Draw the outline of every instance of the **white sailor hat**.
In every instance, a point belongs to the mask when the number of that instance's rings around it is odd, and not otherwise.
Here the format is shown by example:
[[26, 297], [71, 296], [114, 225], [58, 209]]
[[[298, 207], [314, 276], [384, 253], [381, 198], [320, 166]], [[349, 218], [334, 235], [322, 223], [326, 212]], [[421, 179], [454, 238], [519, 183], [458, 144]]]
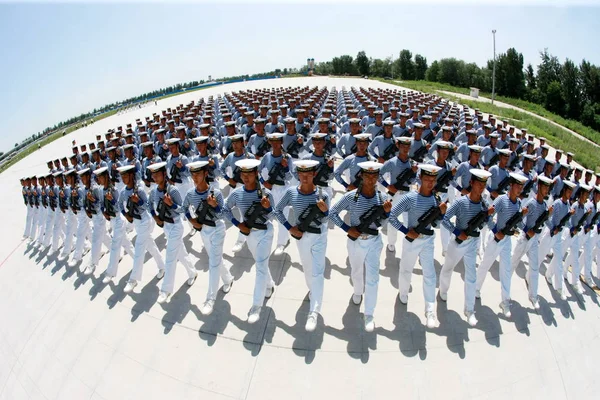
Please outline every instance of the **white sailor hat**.
[[177, 131], [185, 131], [186, 127], [183, 125], [179, 125], [174, 129]]
[[512, 151], [508, 149], [497, 149], [498, 152], [500, 156], [510, 156], [512, 153]]
[[318, 118], [317, 122], [320, 124], [324, 124], [323, 123], [327, 124], [331, 121], [330, 120], [329, 118], [321, 117], [322, 118]]
[[420, 118], [423, 120], [430, 120], [432, 119], [431, 115], [424, 115]]
[[309, 136], [314, 140], [324, 140], [328, 135], [325, 133], [314, 133]]
[[58, 177], [63, 175], [63, 172], [62, 171], [58, 171], [54, 173], [53, 174], [54, 177]]
[[395, 139], [396, 141], [396, 143], [398, 143], [402, 145], [410, 145], [412, 144], [412, 140], [410, 137], [404, 136], [400, 136]]
[[466, 129], [466, 134], [469, 135], [477, 135], [477, 132], [473, 129], [468, 129], [467, 131]]
[[550, 186], [553, 184], [553, 180], [544, 176], [538, 176], [538, 184], [547, 185], [545, 186]]
[[257, 118], [253, 121], [257, 124], [264, 124], [266, 120], [263, 118]]
[[296, 109], [296, 114], [302, 113], [306, 113], [306, 110], [303, 108], [298, 108], [300, 109]]
[[199, 129], [206, 129], [210, 128], [211, 125], [207, 123], [204, 123], [199, 125]]
[[136, 167], [135, 165], [125, 165], [127, 166], [118, 167], [117, 170], [120, 174], [122, 174], [130, 172], [134, 172], [134, 171]]
[[159, 163], [154, 163], [147, 166], [147, 170], [148, 169], [152, 172], [156, 172], [162, 169], [165, 169], [167, 164], [166, 162], [157, 162]]
[[512, 183], [516, 183], [522, 185], [526, 183], [528, 179], [528, 177], [524, 176], [524, 175], [512, 172], [508, 175], [510, 175], [511, 181]]
[[535, 160], [535, 155], [529, 154], [525, 154], [523, 155], [524, 159], [524, 160], [528, 160], [534, 162]]
[[371, 134], [367, 133], [363, 133], [361, 134], [357, 134], [352, 137], [354, 137], [356, 141], [370, 141], [371, 137]]
[[145, 142], [142, 142], [140, 145], [143, 147], [148, 147], [153, 145], [153, 142], [149, 141]]
[[91, 173], [90, 168], [86, 168], [82, 169], [76, 172], [80, 176]]
[[[268, 112], [272, 115], [275, 115], [280, 113], [280, 110], [278, 109], [273, 109], [275, 110], [270, 110], [270, 112]], [[325, 112], [325, 111], [326, 110], [322, 111]]]
[[102, 167], [93, 171], [94, 174], [98, 176], [102, 174], [107, 173], [108, 169], [108, 167]]
[[385, 120], [387, 121], [383, 121], [383, 125], [386, 126], [393, 126], [395, 123], [395, 121], [391, 120]]
[[65, 176], [67, 176], [75, 173], [76, 171], [74, 169], [70, 169], [66, 171], [62, 174]]
[[242, 134], [235, 134], [237, 135], [233, 135], [229, 136], [231, 142], [242, 141], [243, 141], [244, 137], [244, 135]]
[[449, 149], [453, 148], [453, 144], [447, 141], [439, 140], [435, 142], [435, 144], [438, 148], [445, 149]]
[[200, 143], [208, 142], [209, 138], [210, 140], [209, 136], [199, 136], [194, 138], [191, 140], [197, 144]]
[[316, 170], [317, 166], [321, 163], [319, 161], [315, 160], [298, 160], [294, 162], [294, 166], [296, 167], [297, 172], [308, 172]]
[[133, 149], [134, 145], [132, 144], [125, 144], [127, 145], [123, 145], [122, 148], [124, 150], [126, 150]]
[[179, 139], [177, 138], [169, 138], [171, 139], [167, 139], [166, 142], [169, 145], [175, 145], [179, 144]]
[[244, 115], [248, 117], [254, 117], [254, 111], [248, 111], [244, 112]]
[[582, 190], [589, 192], [591, 192], [592, 188], [591, 186], [581, 183], [579, 187]]
[[445, 132], [450, 132], [452, 131], [452, 127], [448, 126], [443, 126], [442, 125], [441, 130]]
[[564, 185], [564, 189], [565, 188], [569, 187], [567, 188], [574, 189], [576, 186], [577, 185], [573, 182], [567, 180], [563, 180]]
[[545, 163], [553, 165], [555, 164], [555, 160], [550, 158], [545, 158]]
[[165, 129], [164, 128], [160, 128], [160, 129], [155, 130], [153, 133], [157, 135], [159, 134], [163, 134], [165, 133]]
[[361, 169], [363, 173], [378, 173], [378, 172], [383, 166], [383, 164], [373, 161], [365, 161], [367, 162], [362, 162], [357, 164]]
[[414, 128], [418, 129], [422, 129], [426, 126], [424, 124], [420, 123], [414, 123], [413, 126]]
[[467, 147], [471, 150], [470, 151], [477, 153], [481, 153], [483, 149], [483, 147], [478, 145], [471, 145]]
[[419, 164], [418, 166], [420, 171], [420, 175], [437, 176], [438, 172], [442, 169], [441, 168], [435, 165], [425, 164]]
[[542, 141], [546, 141], [546, 138], [544, 137], [540, 137], [538, 138], [540, 142]]
[[383, 111], [381, 110], [376, 110], [374, 113], [375, 116], [381, 116], [383, 115]]
[[169, 119], [167, 122], [167, 124], [173, 124], [176, 122], [172, 119]]
[[187, 168], [193, 173], [196, 172], [198, 172], [205, 169], [205, 168], [209, 163], [209, 161], [196, 161], [187, 164]]
[[296, 118], [288, 117], [287, 116], [284, 120], [285, 123], [288, 124], [292, 124], [296, 122]]
[[241, 160], [238, 160], [235, 164], [235, 166], [239, 167], [242, 172], [250, 172], [256, 170], [257, 168], [260, 164], [260, 160], [252, 159], [245, 159]]
[[276, 132], [275, 133], [267, 134], [267, 139], [271, 141], [272, 140], [282, 140], [284, 135], [286, 135], [282, 133]]
[[491, 133], [489, 136], [490, 139], [498, 139], [500, 135], [496, 133]]
[[350, 124], [358, 124], [362, 121], [358, 118], [351, 118], [348, 120]]
[[234, 121], [228, 121], [223, 124], [227, 127], [230, 126], [235, 126], [236, 124], [236, 122]]
[[566, 152], [567, 156], [569, 156], [574, 157], [575, 154], [571, 152], [567, 152], [567, 154]]
[[469, 170], [470, 174], [471, 174], [471, 178], [482, 182], [486, 182], [489, 177], [491, 177], [492, 174], [488, 171], [481, 169], [473, 169]]

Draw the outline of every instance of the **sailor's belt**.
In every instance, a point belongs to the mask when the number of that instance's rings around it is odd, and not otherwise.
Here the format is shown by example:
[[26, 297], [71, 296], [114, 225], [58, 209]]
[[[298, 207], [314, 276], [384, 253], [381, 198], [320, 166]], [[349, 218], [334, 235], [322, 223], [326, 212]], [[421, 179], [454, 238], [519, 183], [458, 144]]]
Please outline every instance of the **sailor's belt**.
[[358, 236], [357, 239], [364, 240], [365, 240], [377, 237], [379, 235], [377, 235], [362, 234]]

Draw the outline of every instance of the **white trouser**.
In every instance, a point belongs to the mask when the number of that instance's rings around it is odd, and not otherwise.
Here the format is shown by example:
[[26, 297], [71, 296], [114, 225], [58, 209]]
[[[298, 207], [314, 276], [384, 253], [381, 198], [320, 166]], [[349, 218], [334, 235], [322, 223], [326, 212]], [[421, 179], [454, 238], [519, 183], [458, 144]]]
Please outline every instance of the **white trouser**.
[[464, 291], [465, 302], [464, 307], [464, 312], [474, 312], [476, 287], [476, 279], [477, 275], [476, 268], [476, 257], [479, 246], [480, 237], [469, 237], [459, 245], [455, 240], [455, 236], [452, 235], [446, 252], [445, 261], [440, 273], [440, 277], [439, 292], [446, 294], [450, 286], [453, 270], [458, 263], [462, 258], [465, 270]]
[[422, 236], [415, 239], [412, 243], [404, 239], [399, 270], [399, 279], [398, 284], [400, 296], [408, 296], [414, 266], [418, 256], [423, 274], [423, 293], [425, 301], [425, 312], [434, 311], [435, 305], [436, 274], [434, 264], [434, 249], [435, 233], [430, 236]]
[[90, 219], [87, 215], [83, 209], [78, 211], [76, 216], [77, 222], [76, 237], [74, 254], [72, 259], [76, 262], [82, 259], [85, 245], [86, 238], [89, 239], [91, 238], [90, 231]]
[[[152, 236], [155, 225], [154, 221], [147, 212], [142, 213], [142, 219], [134, 219], [133, 223], [136, 233], [133, 262], [133, 267], [130, 276], [130, 281], [141, 281], [143, 270], [143, 266], [146, 252], [150, 253], [150, 254], [156, 263], [159, 270], [165, 270], [165, 264], [161, 254]], [[124, 222], [128, 224], [130, 222]]]
[[597, 239], [596, 238], [596, 230], [595, 225], [588, 233], [582, 232], [582, 235], [580, 239], [580, 243], [582, 244], [582, 252], [579, 258], [580, 269], [583, 265], [584, 272], [584, 276], [585, 280], [589, 283], [593, 282], [592, 277], [592, 262], [593, 256], [592, 252]]
[[528, 263], [528, 269], [526, 275], [526, 279], [529, 289], [529, 297], [533, 299], [537, 298], [538, 293], [539, 271], [539, 234], [535, 234], [531, 239], [527, 240], [527, 235], [525, 231], [522, 231], [519, 235], [514, 248], [511, 261], [511, 273], [515, 271], [523, 255], [527, 253]]
[[[398, 230], [392, 226], [388, 219], [387, 226], [387, 237], [388, 245], [396, 245], [398, 233]], [[392, 208], [397, 204], [402, 196], [408, 192], [398, 191], [392, 196]], [[406, 212], [401, 214], [401, 222], [406, 225], [408, 218], [408, 212]], [[404, 237], [404, 233], [400, 232], [401, 240], [402, 244]]]
[[91, 264], [93, 267], [97, 266], [101, 256], [102, 244], [103, 244], [110, 249], [111, 245], [111, 241], [106, 228], [106, 220], [102, 213], [98, 212], [99, 213], [93, 215], [92, 222], [91, 259]]
[[43, 239], [44, 233], [44, 229], [46, 221], [47, 215], [47, 208], [40, 205], [39, 210], [38, 208], [37, 223], [35, 227], [34, 238], [34, 239], [41, 243]]
[[512, 273], [511, 266], [511, 236], [505, 236], [500, 242], [496, 242], [494, 233], [489, 230], [486, 240], [485, 250], [482, 259], [477, 271], [477, 276], [476, 289], [480, 291], [489, 270], [495, 260], [499, 255], [499, 272], [501, 287], [501, 298], [503, 302], [510, 300], [510, 290]]
[[300, 240], [296, 241], [301, 262], [307, 286], [310, 293], [310, 312], [316, 312], [320, 313], [321, 309], [324, 287], [324, 276], [327, 242], [327, 224], [321, 224], [321, 234], [305, 232]]
[[562, 239], [564, 231], [566, 231], [568, 236], [568, 228], [564, 228], [556, 235], [552, 236], [549, 228], [545, 227], [540, 238], [539, 251], [539, 259], [541, 264], [551, 249], [552, 249], [555, 255], [548, 266], [545, 274], [546, 278], [550, 279], [555, 275], [554, 287], [559, 293], [562, 289], [563, 273], [563, 267], [562, 256], [563, 252]]
[[[284, 246], [289, 240], [290, 236], [288, 231], [281, 223], [277, 223], [277, 230], [278, 230], [276, 246]], [[283, 197], [287, 187], [282, 185], [273, 185], [271, 193], [276, 206]], [[289, 215], [290, 208], [289, 206], [284, 208], [283, 213], [286, 219], [288, 219]]]
[[380, 235], [375, 236], [371, 236], [367, 239], [347, 240], [347, 247], [351, 270], [351, 278], [355, 295], [364, 295], [364, 315], [373, 316], [377, 301], [378, 289], [379, 275], [380, 255], [384, 245]]
[[106, 272], [107, 276], [113, 277], [117, 276], [119, 260], [121, 256], [121, 247], [133, 258], [135, 257], [134, 249], [130, 240], [126, 235], [126, 228], [125, 223], [126, 221], [123, 215], [119, 212], [117, 212], [115, 217], [111, 217], [110, 222], [112, 229], [112, 237], [110, 247], [110, 254], [109, 263]]
[[55, 212], [52, 237], [52, 245], [51, 249], [53, 252], [59, 249], [59, 240], [62, 239], [64, 243], [65, 235], [65, 214], [58, 207]]
[[37, 219], [36, 215], [37, 213], [37, 208], [34, 206], [27, 205], [26, 221], [23, 236], [30, 238], [33, 238], [33, 227], [35, 226]]
[[61, 256], [68, 256], [73, 249], [73, 242], [74, 236], [76, 232], [77, 226], [77, 217], [70, 208], [68, 209], [65, 216], [65, 238]]
[[223, 220], [217, 220], [214, 227], [203, 225], [200, 233], [204, 246], [208, 254], [209, 278], [208, 292], [205, 300], [215, 300], [218, 292], [220, 278], [225, 285], [231, 283], [234, 279], [225, 265], [223, 257], [223, 250], [225, 235], [225, 226]]
[[[443, 252], [446, 252], [450, 238], [451, 233], [445, 227], [439, 223], [440, 227], [440, 238]], [[439, 193], [439, 195], [441, 202], [447, 202], [449, 207], [453, 203], [450, 199], [450, 193], [453, 193], [454, 189], [451, 186], [447, 187], [448, 193]], [[453, 200], [453, 194], [452, 197]]]
[[256, 276], [253, 297], [253, 306], [262, 306], [265, 296], [267, 288], [272, 288], [274, 284], [269, 267], [269, 259], [272, 247], [274, 233], [272, 223], [268, 221], [266, 230], [258, 230], [252, 229], [247, 238], [247, 243], [256, 265]]
[[[244, 219], [242, 214], [240, 210], [236, 207], [232, 212], [235, 218], [239, 221], [243, 221]], [[235, 187], [235, 188], [231, 188], [231, 186], [227, 185], [225, 187], [223, 191], [223, 195], [225, 198], [225, 191], [227, 191], [227, 195], [228, 195], [236, 188], [241, 187], [243, 185], [241, 183], [237, 183]], [[238, 230], [238, 239], [237, 237], [236, 243], [242, 243], [246, 242], [247, 237]], [[232, 225], [233, 229], [238, 229], [233, 225]]]
[[180, 217], [175, 216], [174, 223], [164, 222], [165, 235], [167, 240], [165, 262], [165, 274], [162, 285], [161, 291], [169, 294], [173, 294], [177, 262], [179, 260], [184, 267], [190, 279], [196, 277], [196, 270], [189, 255], [186, 250], [183, 241], [183, 236], [184, 228]]
[[565, 248], [565, 252], [569, 251], [565, 261], [565, 265], [572, 267], [571, 274], [571, 284], [574, 286], [579, 284], [579, 278], [581, 271], [582, 265], [579, 261], [580, 256], [579, 253], [581, 240], [586, 238], [584, 234], [582, 229], [570, 239], [568, 248]]
[[51, 243], [55, 215], [57, 211], [55, 208], [54, 212], [49, 206], [47, 209], [47, 211], [44, 232], [43, 246], [49, 246]]

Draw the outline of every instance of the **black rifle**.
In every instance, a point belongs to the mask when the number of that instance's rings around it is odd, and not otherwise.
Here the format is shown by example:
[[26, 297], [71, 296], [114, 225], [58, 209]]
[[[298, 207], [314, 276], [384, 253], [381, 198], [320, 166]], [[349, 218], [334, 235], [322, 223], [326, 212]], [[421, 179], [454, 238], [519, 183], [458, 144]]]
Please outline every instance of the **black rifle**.
[[269, 144], [267, 139], [265, 138], [263, 142], [256, 148], [256, 154], [254, 154], [258, 157], [262, 157], [265, 155], [269, 148]]
[[[419, 217], [417, 227], [413, 228], [415, 232], [419, 233], [421, 235], [430, 236], [434, 234], [433, 229], [429, 229], [428, 226], [432, 226], [433, 227], [437, 226], [436, 221], [442, 216], [441, 210], [439, 206], [433, 206]], [[405, 235], [405, 239], [411, 243], [415, 240]]]
[[299, 152], [302, 145], [298, 142], [298, 140], [297, 135], [295, 138], [289, 145], [285, 151], [293, 158], [298, 158]]
[[362, 181], [362, 169], [359, 169], [356, 173], [354, 177], [354, 180], [350, 184], [356, 188], [358, 188]]
[[432, 142], [434, 138], [433, 133], [435, 133], [431, 130], [430, 129], [427, 133], [422, 136], [422, 140], [424, 140], [429, 143], [431, 143]]
[[173, 163], [172, 168], [171, 166], [170, 173], [171, 181], [175, 183], [182, 183], [182, 179], [180, 177], [180, 173], [179, 169], [176, 164], [177, 163]]
[[190, 143], [186, 140], [184, 143], [179, 145], [179, 152], [187, 157], [192, 153], [192, 149], [191, 146], [187, 148], [185, 147], [185, 143]]
[[152, 177], [152, 173], [150, 169], [146, 168], [145, 175], [145, 181], [147, 181], [146, 186], [149, 187], [150, 187], [150, 184], [154, 182], [153, 178]]
[[[514, 235], [515, 229], [516, 226], [522, 221], [523, 215], [521, 211], [514, 213], [510, 218], [509, 218], [501, 232], [506, 236]], [[496, 242], [500, 242], [500, 241], [494, 234], [494, 239]]]
[[[208, 165], [206, 178], [206, 182], [210, 184], [211, 183], [215, 181], [215, 175], [216, 165], [216, 161], [212, 161], [214, 162], [214, 165], [212, 166]], [[209, 156], [209, 161], [214, 158], [210, 157]]]
[[[285, 166], [284, 168], [280, 161], [279, 163], [275, 163], [272, 167], [269, 172], [269, 176], [267, 182], [272, 185], [285, 185]], [[285, 159], [285, 154], [283, 156]]]
[[499, 153], [495, 152], [494, 156], [490, 159], [487, 165], [489, 167], [490, 167], [497, 164], [499, 159]]
[[[163, 227], [164, 227], [164, 222], [173, 223], [174, 223], [174, 219], [171, 216], [171, 214], [169, 210], [170, 207], [166, 205], [166, 204], [162, 198], [161, 198], [158, 203], [157, 208], [158, 217], [161, 222], [161, 224], [157, 224], [158, 226]], [[165, 195], [168, 194], [169, 190], [169, 186], [168, 184], [165, 191]]]
[[159, 143], [160, 145], [158, 148], [158, 156], [162, 159], [160, 160], [164, 161], [166, 160], [168, 155], [168, 151], [163, 147], [164, 143]]
[[[116, 212], [115, 208], [112, 203], [111, 200], [108, 200], [105, 195], [104, 200], [104, 205], [105, 213], [110, 217], [116, 217]], [[109, 187], [109, 190], [113, 189]]]
[[[129, 217], [132, 218], [140, 220], [142, 219], [140, 214], [136, 211], [138, 211], [138, 205], [134, 202], [132, 201], [131, 196], [127, 199], [127, 203], [126, 208], [127, 208], [126, 212]], [[132, 194], [133, 195], [138, 193], [138, 189], [136, 185]]]
[[590, 223], [587, 228], [587, 232], [586, 233], [590, 231], [593, 227], [593, 226], [597, 224], [600, 218], [600, 211], [599, 211], [595, 213]]
[[528, 197], [531, 190], [534, 182], [533, 179], [530, 179], [524, 187], [521, 193], [520, 197], [523, 198], [524, 198]]
[[48, 199], [46, 195], [42, 193], [41, 195], [41, 199], [43, 207], [47, 208], [48, 206]]
[[428, 149], [424, 145], [422, 146], [414, 152], [412, 159], [418, 162], [422, 162], [424, 158], [428, 151]]
[[328, 136], [326, 139], [324, 150], [325, 153], [328, 154], [332, 154], [334, 150], [334, 144], [331, 140], [332, 136]]
[[[65, 212], [68, 207], [66, 203], [66, 198], [59, 195], [59, 207], [64, 214]], [[64, 188], [61, 188], [61, 193], [62, 191], [63, 195], [64, 196]]]
[[438, 176], [435, 187], [434, 186], [434, 191], [438, 193], [447, 193], [447, 187], [449, 183], [452, 179], [453, 178], [452, 171], [450, 170], [446, 170], [442, 175]]
[[372, 136], [373, 139], [382, 134], [384, 130], [383, 131], [383, 127], [381, 128], [374, 134]]
[[331, 178], [331, 174], [333, 174], [333, 167], [328, 166], [328, 163], [331, 159], [325, 160], [325, 162], [319, 165], [316, 176], [313, 179], [313, 183], [318, 186], [323, 187], [328, 187], [328, 182]]
[[94, 207], [92, 202], [88, 199], [87, 194], [87, 192], [91, 189], [87, 189], [86, 192], [86, 194], [84, 202], [84, 209], [87, 215], [91, 218], [91, 215], [96, 215], [97, 213]]
[[508, 186], [510, 182], [510, 176], [507, 176], [499, 183], [497, 188], [495, 191], [500, 195], [505, 193], [505, 190]]
[[[409, 187], [406, 185], [410, 180], [416, 176], [416, 173], [410, 167], [405, 169], [397, 175], [395, 183], [393, 185], [397, 190], [402, 191], [409, 191]], [[388, 194], [393, 196], [393, 194], [388, 191]]]
[[307, 125], [303, 125], [299, 132], [298, 133], [306, 138], [309, 133], [310, 133], [310, 129]]
[[569, 212], [567, 212], [567, 213], [551, 231], [550, 234], [552, 238], [554, 235], [554, 231], [557, 230], [559, 234], [560, 232], [564, 226], [568, 221], [572, 214]]
[[119, 173], [117, 169], [113, 169], [112, 166], [114, 163], [111, 165], [110, 174], [110, 179], [113, 183], [117, 183], [119, 180]]
[[[206, 225], [208, 226], [215, 227], [216, 225], [215, 221], [216, 215], [213, 207], [208, 204], [207, 199], [203, 199], [198, 205], [195, 212], [196, 216], [196, 222], [202, 226]], [[197, 231], [201, 231], [203, 227], [199, 228], [201, 229], [195, 228]], [[214, 191], [211, 191], [210, 194], [212, 196], [214, 195]]]
[[252, 136], [252, 135], [256, 134], [256, 131], [252, 128], [250, 128], [248, 132], [247, 131], [246, 135], [244, 139], [247, 143]]
[[76, 188], [74, 188], [71, 193], [71, 207], [74, 214], [78, 214], [76, 213], [81, 210], [81, 207], [79, 205], [79, 198], [78, 193]]
[[388, 160], [392, 158], [396, 154], [397, 150], [397, 148], [393, 138], [392, 139], [392, 143], [386, 147], [386, 148], [383, 153], [382, 158], [387, 161]]
[[[267, 210], [262, 206], [261, 201], [263, 196], [261, 186], [260, 188], [260, 183], [257, 182], [258, 187], [257, 192], [258, 196], [258, 200], [253, 202], [244, 214], [244, 223], [247, 228], [251, 229], [266, 230], [267, 228], [265, 216], [268, 214]], [[241, 232], [248, 237], [249, 234]]]
[[[360, 234], [378, 235], [378, 228], [381, 227], [381, 221], [386, 218], [385, 216], [386, 212], [383, 208], [383, 201], [379, 192], [378, 191], [379, 198], [382, 203], [381, 205], [375, 205], [365, 212], [360, 218], [360, 224], [356, 228]], [[373, 229], [370, 227], [373, 223], [377, 228]], [[348, 237], [353, 241], [357, 240], [348, 235]]]
[[508, 169], [513, 170], [515, 169], [520, 160], [520, 159], [518, 155], [515, 155], [509, 164]]
[[[304, 211], [299, 215], [297, 225], [298, 230], [304, 233], [305, 232], [320, 234], [321, 232], [321, 227], [317, 228], [310, 226], [313, 222], [317, 225], [321, 224], [322, 218], [326, 215], [318, 208], [317, 204], [312, 204], [303, 210]], [[291, 235], [295, 239], [299, 240], [302, 238]], [[321, 195], [319, 192], [319, 200], [321, 199]]]
[[[474, 216], [469, 220], [467, 227], [464, 232], [468, 237], [479, 237], [480, 233], [479, 231], [482, 227], [484, 223], [488, 220], [488, 213], [487, 206], [482, 199], [482, 210], [480, 211]], [[454, 240], [460, 245], [464, 240], [459, 239], [457, 235]]]
[[[550, 214], [548, 210], [544, 210], [544, 211], [536, 220], [534, 226], [530, 229], [534, 231], [534, 233], [538, 234], [540, 233], [542, 229], [542, 225], [548, 220]], [[528, 232], [525, 232], [525, 236], [526, 240], [530, 240], [531, 239], [527, 233]]]
[[570, 231], [571, 238], [572, 237], [574, 237], [581, 228], [589, 215], [589, 213], [588, 212], [584, 212], [584, 213], [577, 223]]

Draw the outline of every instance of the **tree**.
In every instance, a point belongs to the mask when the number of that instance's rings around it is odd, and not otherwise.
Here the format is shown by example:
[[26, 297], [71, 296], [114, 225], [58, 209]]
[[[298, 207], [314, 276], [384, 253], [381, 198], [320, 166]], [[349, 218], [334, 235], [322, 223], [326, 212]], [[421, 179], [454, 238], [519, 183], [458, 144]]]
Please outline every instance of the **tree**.
[[427, 59], [419, 54], [415, 54], [415, 79], [420, 80], [424, 80], [426, 75], [427, 69]]
[[580, 73], [578, 68], [571, 60], [566, 59], [562, 68], [561, 80], [563, 97], [565, 104], [565, 114], [568, 118], [577, 119], [580, 117], [581, 107], [582, 106], [580, 78]]
[[461, 61], [454, 58], [449, 58], [445, 59], [441, 59], [439, 62], [439, 68], [438, 81], [442, 83], [446, 83], [455, 86], [461, 86], [461, 71], [458, 71], [462, 68]]
[[556, 80], [551, 82], [547, 87], [544, 106], [548, 110], [557, 114], [562, 115], [564, 108], [564, 102], [561, 84]]
[[412, 60], [412, 53], [408, 50], [405, 49], [400, 52], [399, 57], [397, 61], [397, 70], [401, 79], [408, 80], [414, 80], [415, 76], [414, 72], [415, 68], [414, 64]]
[[546, 93], [548, 92], [548, 87], [551, 82], [555, 81], [560, 82], [561, 68], [558, 58], [549, 54], [547, 49], [543, 49], [545, 50], [539, 54], [542, 60], [538, 66], [537, 81], [537, 87], [544, 98]]
[[530, 91], [536, 89], [536, 78], [535, 73], [531, 64], [528, 64], [526, 68], [525, 75], [526, 86], [528, 91]]
[[387, 77], [391, 76], [391, 67], [392, 65], [391, 58], [386, 58], [385, 60], [377, 59], [372, 59], [370, 63], [371, 65], [370, 70], [370, 74], [374, 76], [381, 77]]
[[435, 82], [439, 81], [439, 64], [437, 60], [436, 59], [429, 67], [426, 72], [426, 74], [425, 79], [428, 81]]
[[[514, 48], [509, 48], [506, 53], [502, 53], [497, 57], [496, 74], [496, 86], [498, 94], [518, 98], [523, 98], [525, 94], [525, 77], [523, 71], [523, 55], [517, 52]], [[493, 60], [488, 60], [488, 69], [493, 69]]]
[[590, 102], [595, 103], [600, 103], [600, 69], [596, 66], [591, 64], [584, 59], [581, 64], [580, 67], [581, 85], [584, 99]]
[[361, 76], [366, 76], [370, 75], [370, 64], [369, 60], [364, 51], [361, 51], [357, 54], [356, 59], [356, 68], [358, 72]]

